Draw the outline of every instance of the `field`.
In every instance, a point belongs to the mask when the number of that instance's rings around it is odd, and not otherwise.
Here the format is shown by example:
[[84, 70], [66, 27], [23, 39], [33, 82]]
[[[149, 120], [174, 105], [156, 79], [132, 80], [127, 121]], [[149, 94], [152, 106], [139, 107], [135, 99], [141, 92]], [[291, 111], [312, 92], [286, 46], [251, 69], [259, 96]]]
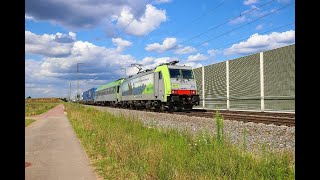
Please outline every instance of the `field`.
[[59, 103], [63, 102], [63, 101], [57, 98], [29, 98], [24, 101], [27, 103], [32, 103], [30, 102], [36, 103], [34, 102], [41, 103]]
[[29, 98], [31, 99], [26, 99], [25, 104], [25, 116], [31, 116], [41, 114], [58, 105], [59, 104], [63, 103], [64, 102], [56, 98], [39, 98], [35, 99]]
[[69, 119], [75, 131], [86, 151], [98, 174], [105, 179], [195, 179], [295, 179], [295, 167], [293, 155], [285, 152], [275, 154], [263, 149], [261, 155], [257, 155], [243, 150], [242, 147], [237, 147], [224, 140], [223, 133], [223, 119], [218, 116], [218, 133], [215, 137], [205, 133], [194, 136], [187, 132], [157, 128], [150, 128], [144, 127], [142, 123], [134, 119], [134, 117], [128, 118], [121, 116], [115, 116], [107, 112], [101, 112], [93, 108], [85, 107], [81, 105], [67, 103], [65, 104]]
[[31, 123], [35, 121], [36, 120], [30, 119], [25, 119], [25, 127], [26, 127], [31, 124]]

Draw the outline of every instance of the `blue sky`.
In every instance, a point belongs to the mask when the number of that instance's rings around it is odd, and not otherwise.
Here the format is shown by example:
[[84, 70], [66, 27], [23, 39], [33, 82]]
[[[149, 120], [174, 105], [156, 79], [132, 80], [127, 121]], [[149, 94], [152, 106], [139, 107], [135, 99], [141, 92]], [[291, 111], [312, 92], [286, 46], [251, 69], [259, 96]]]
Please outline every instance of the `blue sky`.
[[[295, 0], [192, 0], [188, 1], [174, 0], [73, 0], [66, 1], [58, 0], [39, 1], [35, 0], [26, 0], [25, 21], [25, 83], [26, 91], [25, 96], [38, 97], [68, 97], [71, 82], [71, 96], [76, 94], [77, 81], [78, 77], [81, 91], [107, 83], [124, 76], [136, 73], [136, 69], [128, 66], [133, 63], [142, 63], [144, 68], [153, 68], [161, 63], [179, 59], [180, 64], [190, 65], [195, 68], [259, 52], [284, 46], [295, 43]], [[80, 63], [80, 72], [77, 76], [76, 63]], [[126, 75], [124, 72], [121, 68], [126, 68]]]

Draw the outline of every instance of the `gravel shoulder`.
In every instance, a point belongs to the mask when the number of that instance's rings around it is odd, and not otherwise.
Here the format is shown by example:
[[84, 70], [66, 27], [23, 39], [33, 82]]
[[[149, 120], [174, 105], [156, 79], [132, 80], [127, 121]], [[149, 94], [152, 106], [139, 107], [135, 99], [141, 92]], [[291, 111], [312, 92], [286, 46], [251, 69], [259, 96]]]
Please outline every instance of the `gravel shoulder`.
[[[249, 151], [253, 151], [260, 152], [263, 146], [272, 151], [291, 151], [294, 155], [295, 149], [295, 127], [280, 126], [271, 124], [268, 125], [260, 123], [255, 123], [249, 122], [245, 123], [241, 121], [234, 121], [224, 120], [224, 133], [231, 143], [243, 146], [245, 138], [246, 140], [246, 146]], [[215, 118], [193, 117], [186, 115], [180, 115], [164, 113], [151, 112], [132, 110], [121, 109], [105, 107], [91, 106], [102, 111], [106, 110], [116, 115], [123, 115], [129, 117], [135, 117], [143, 122], [146, 126], [150, 127], [157, 126], [167, 128], [175, 128], [181, 130], [187, 130], [194, 134], [206, 130], [214, 134], [215, 134], [216, 127]], [[246, 131], [246, 137], [244, 138], [244, 128]]]

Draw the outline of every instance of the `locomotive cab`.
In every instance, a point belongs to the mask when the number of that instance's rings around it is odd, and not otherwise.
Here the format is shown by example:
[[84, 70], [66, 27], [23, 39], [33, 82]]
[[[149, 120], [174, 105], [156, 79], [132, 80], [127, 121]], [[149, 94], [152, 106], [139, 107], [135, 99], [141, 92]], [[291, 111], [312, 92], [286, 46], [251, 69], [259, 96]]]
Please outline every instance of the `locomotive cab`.
[[194, 105], [199, 105], [200, 99], [197, 90], [196, 81], [191, 67], [185, 66], [173, 66], [169, 65], [168, 68], [170, 78], [170, 82], [171, 90], [169, 98], [168, 96], [168, 101], [174, 110], [191, 110]]
[[155, 70], [155, 97], [160, 100], [161, 104], [165, 106], [168, 110], [181, 111], [187, 110], [191, 110], [194, 105], [199, 105], [200, 99], [197, 90], [196, 81], [193, 72], [192, 67], [188, 66], [183, 66], [175, 65], [180, 61], [172, 61], [172, 62], [160, 64]]

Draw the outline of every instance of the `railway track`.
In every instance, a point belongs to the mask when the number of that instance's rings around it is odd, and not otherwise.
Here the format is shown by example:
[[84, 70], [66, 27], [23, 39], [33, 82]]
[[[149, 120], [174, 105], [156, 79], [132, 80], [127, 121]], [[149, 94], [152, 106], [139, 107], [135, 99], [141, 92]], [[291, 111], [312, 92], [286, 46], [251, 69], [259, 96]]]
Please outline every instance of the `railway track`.
[[[220, 115], [226, 120], [249, 122], [268, 124], [280, 125], [289, 126], [295, 126], [295, 114], [293, 113], [285, 113], [263, 112], [240, 111], [221, 110], [219, 111]], [[195, 116], [196, 117], [214, 118], [217, 111], [213, 110], [194, 109], [188, 112], [170, 112], [166, 111], [163, 113], [169, 113], [179, 115]], [[139, 110], [142, 111], [147, 111], [145, 110]]]
[[[295, 126], [295, 114], [287, 113], [281, 113], [257, 112], [237, 111], [229, 111], [223, 110], [221, 111], [220, 112], [221, 116], [226, 120], [233, 120], [247, 122], [261, 123], [268, 124], [282, 125], [289, 126]], [[202, 117], [211, 118], [215, 117], [215, 111], [206, 111], [192, 110], [194, 111], [186, 112], [171, 112], [174, 114], [186, 115], [191, 116]]]

